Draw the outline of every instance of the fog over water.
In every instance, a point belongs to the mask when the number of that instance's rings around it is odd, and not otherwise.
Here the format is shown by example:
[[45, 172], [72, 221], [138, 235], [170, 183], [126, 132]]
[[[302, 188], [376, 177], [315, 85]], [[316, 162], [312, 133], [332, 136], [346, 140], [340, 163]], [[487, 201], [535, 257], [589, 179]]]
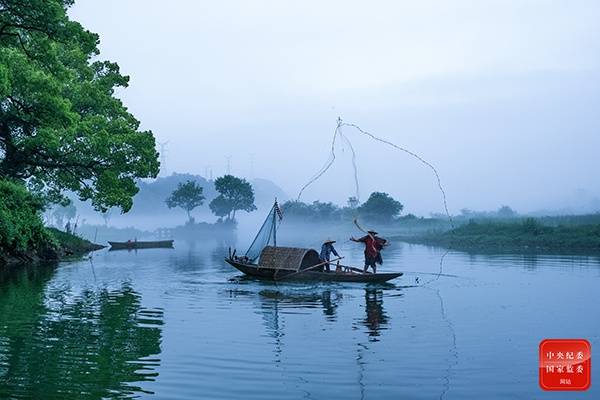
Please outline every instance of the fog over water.
[[[233, 1], [214, 2], [176, 1], [167, 3], [155, 1], [79, 0], [70, 13], [87, 28], [101, 35], [101, 58], [118, 62], [123, 72], [131, 76], [130, 88], [119, 93], [132, 112], [163, 142], [168, 141], [164, 175], [174, 171], [219, 176], [226, 172], [229, 156], [231, 173], [249, 178], [259, 177], [273, 180], [292, 198], [326, 160], [337, 116], [416, 152], [438, 167], [448, 194], [450, 209], [494, 209], [505, 203], [521, 212], [564, 209], [569, 212], [590, 212], [600, 210], [600, 190], [595, 173], [599, 170], [600, 40], [600, 2], [588, 1], [375, 2], [337, 1], [329, 2]], [[406, 204], [405, 211], [423, 215], [443, 210], [432, 173], [414, 160], [346, 129], [345, 133], [356, 148], [362, 201], [374, 190], [386, 191]], [[350, 151], [340, 146], [335, 166], [304, 195], [307, 202], [317, 199], [343, 203], [354, 191]]]

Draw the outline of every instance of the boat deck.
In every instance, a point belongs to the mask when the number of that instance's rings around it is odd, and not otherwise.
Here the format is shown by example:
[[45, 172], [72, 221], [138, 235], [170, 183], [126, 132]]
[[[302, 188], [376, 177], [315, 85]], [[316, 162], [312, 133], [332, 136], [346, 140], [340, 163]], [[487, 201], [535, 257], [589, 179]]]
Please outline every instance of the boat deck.
[[377, 283], [386, 282], [404, 275], [400, 272], [388, 273], [368, 273], [333, 271], [300, 271], [296, 272], [287, 270], [268, 268], [262, 268], [258, 265], [254, 264], [245, 264], [226, 257], [225, 261], [240, 271], [247, 275], [265, 279], [273, 280], [308, 281], [306, 280], [320, 281], [343, 282], [354, 282]]

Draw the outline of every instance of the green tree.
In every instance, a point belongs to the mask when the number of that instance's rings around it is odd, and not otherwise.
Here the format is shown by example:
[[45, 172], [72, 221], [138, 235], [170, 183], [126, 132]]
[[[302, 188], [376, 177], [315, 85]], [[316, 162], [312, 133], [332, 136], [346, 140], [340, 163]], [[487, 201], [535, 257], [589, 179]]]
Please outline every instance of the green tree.
[[203, 195], [203, 188], [193, 181], [189, 180], [184, 183], [179, 183], [178, 186], [166, 200], [166, 203], [169, 208], [181, 207], [187, 212], [189, 222], [192, 222], [191, 211], [202, 204], [205, 199]]
[[0, 259], [2, 254], [16, 254], [40, 248], [41, 246], [51, 244], [52, 240], [41, 220], [40, 214], [45, 206], [41, 198], [29, 192], [22, 184], [6, 181], [0, 179]]
[[359, 201], [357, 197], [353, 196], [352, 196], [348, 198], [347, 203], [348, 207], [352, 209], [356, 209], [359, 205]]
[[369, 199], [358, 208], [360, 214], [375, 221], [384, 222], [391, 222], [394, 217], [398, 216], [404, 207], [400, 202], [392, 198], [389, 194], [381, 192], [372, 192]]
[[229, 217], [232, 211], [232, 207], [230, 201], [224, 198], [223, 196], [219, 195], [210, 202], [209, 207], [214, 214], [219, 217], [225, 217], [225, 216]]
[[104, 221], [104, 225], [107, 226], [109, 222], [112, 217], [112, 214], [113, 210], [111, 209], [109, 209], [107, 210], [101, 214]]
[[65, 220], [69, 221], [75, 218], [77, 211], [75, 206], [71, 203], [66, 206], [58, 206], [53, 209], [52, 215], [56, 222], [58, 227], [62, 229], [64, 225]]
[[294, 218], [301, 219], [310, 218], [314, 217], [314, 211], [311, 206], [303, 202], [295, 200], [289, 200], [283, 203], [281, 207], [287, 219], [288, 218]]
[[254, 203], [255, 198], [253, 189], [251, 184], [244, 179], [238, 178], [231, 175], [226, 175], [215, 180], [215, 189], [219, 194], [216, 198], [212, 200], [209, 206], [212, 212], [218, 216], [227, 216], [228, 219], [235, 220], [235, 215], [237, 210], [249, 212], [256, 210]]
[[314, 201], [310, 207], [313, 211], [313, 215], [320, 221], [329, 221], [339, 217], [339, 208], [334, 204], [330, 202], [326, 202]]
[[132, 198], [137, 192], [136, 179], [157, 176], [159, 169], [158, 154], [155, 148], [155, 139], [150, 131], [139, 131], [139, 123], [114, 94], [116, 88], [127, 86], [129, 78], [120, 74], [119, 66], [112, 62], [97, 60], [99, 39], [97, 35], [86, 30], [78, 23], [69, 19], [66, 12], [73, 0], [0, 0], [0, 177], [27, 182], [30, 188], [55, 200], [60, 199], [64, 191], [73, 191], [82, 201], [89, 200], [99, 212], [116, 205], [126, 212], [131, 208]]
[[497, 216], [501, 218], [514, 218], [518, 216], [518, 214], [510, 207], [506, 205], [504, 205], [499, 208], [497, 212]]

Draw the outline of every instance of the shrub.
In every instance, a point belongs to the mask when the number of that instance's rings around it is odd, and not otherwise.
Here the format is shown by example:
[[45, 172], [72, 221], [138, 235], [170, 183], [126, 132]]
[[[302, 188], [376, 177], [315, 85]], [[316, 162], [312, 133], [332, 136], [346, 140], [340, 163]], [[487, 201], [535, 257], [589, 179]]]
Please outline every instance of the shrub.
[[32, 194], [21, 184], [5, 180], [0, 180], [0, 251], [7, 253], [23, 253], [29, 251], [38, 249], [54, 242], [52, 237], [46, 230], [41, 219], [40, 214], [44, 206], [43, 200], [39, 197]]

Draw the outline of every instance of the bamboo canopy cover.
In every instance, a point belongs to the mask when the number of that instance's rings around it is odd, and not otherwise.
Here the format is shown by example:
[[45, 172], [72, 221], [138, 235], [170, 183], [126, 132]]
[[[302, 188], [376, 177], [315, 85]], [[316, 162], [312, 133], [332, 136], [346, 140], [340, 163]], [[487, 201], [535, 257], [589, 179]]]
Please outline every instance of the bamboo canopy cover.
[[320, 262], [319, 254], [313, 249], [286, 247], [281, 247], [265, 246], [260, 255], [259, 264], [260, 268], [280, 269], [285, 270], [298, 271], [315, 265]]

